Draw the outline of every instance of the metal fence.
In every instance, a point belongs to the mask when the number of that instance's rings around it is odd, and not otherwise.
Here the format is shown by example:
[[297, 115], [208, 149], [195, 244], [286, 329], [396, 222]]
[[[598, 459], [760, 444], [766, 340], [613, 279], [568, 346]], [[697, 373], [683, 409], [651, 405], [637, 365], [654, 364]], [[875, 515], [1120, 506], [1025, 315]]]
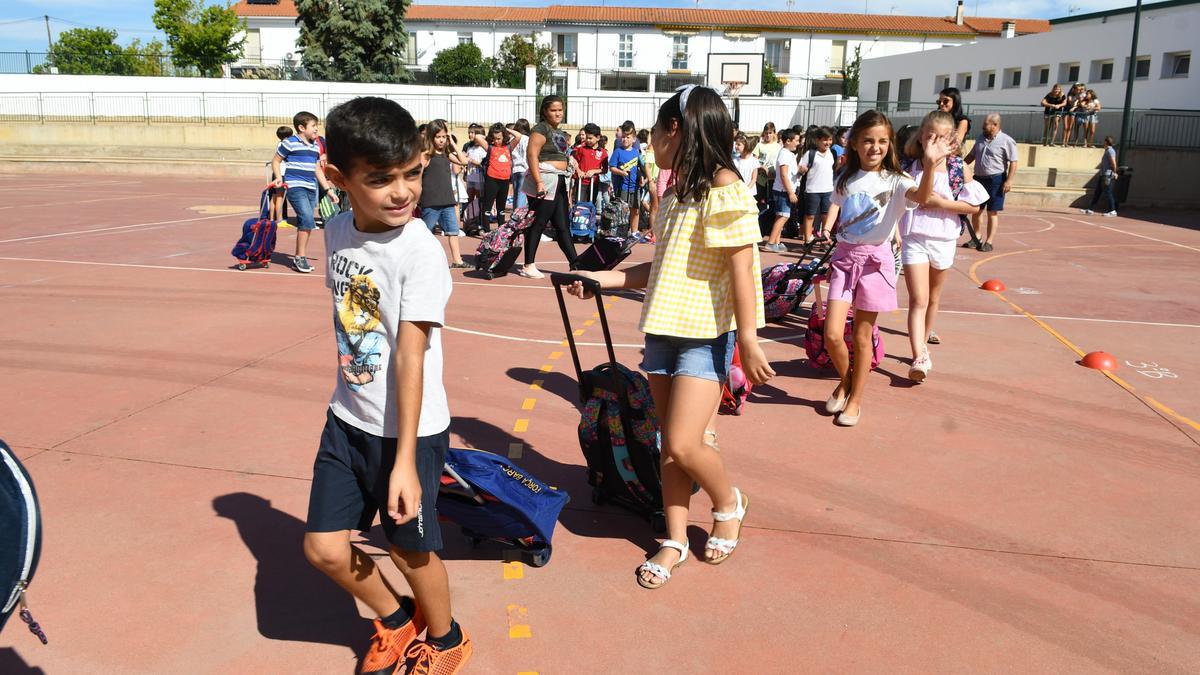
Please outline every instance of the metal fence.
[[[1173, 110], [1140, 109], [1134, 110], [1128, 147], [1159, 148], [1200, 148], [1200, 110]], [[1041, 106], [964, 104], [964, 112], [971, 118], [971, 136], [980, 134], [985, 117], [992, 112], [1000, 114], [1003, 131], [1020, 143], [1042, 143], [1045, 117]], [[897, 101], [878, 101], [860, 100], [857, 105], [859, 112], [876, 109], [886, 113], [896, 129], [908, 124], [919, 125], [926, 114], [937, 108], [934, 104]], [[1103, 145], [1103, 139], [1107, 134], [1119, 139], [1123, 114], [1122, 109], [1109, 109], [1099, 112], [1095, 137], [1097, 145]]]

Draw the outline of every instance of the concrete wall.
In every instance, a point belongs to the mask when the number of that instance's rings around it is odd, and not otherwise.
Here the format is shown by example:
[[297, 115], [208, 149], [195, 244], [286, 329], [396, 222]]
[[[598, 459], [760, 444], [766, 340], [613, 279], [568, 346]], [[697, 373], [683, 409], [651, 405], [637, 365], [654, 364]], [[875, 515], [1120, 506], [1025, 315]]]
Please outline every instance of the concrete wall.
[[[889, 81], [890, 99], [896, 100], [900, 79], [912, 79], [912, 101], [932, 100], [947, 75], [952, 86], [962, 87], [962, 78], [970, 73], [973, 81], [969, 91], [964, 91], [964, 100], [973, 104], [1036, 105], [1055, 83], [1065, 84], [1069, 65], [1079, 64], [1079, 80], [1088, 84], [1108, 108], [1120, 107], [1124, 101], [1126, 62], [1130, 52], [1133, 14], [1123, 14], [1101, 21], [1055, 24], [1051, 33], [993, 40], [886, 58], [863, 58], [860, 91], [863, 98], [874, 98], [879, 81]], [[1163, 72], [1175, 52], [1200, 52], [1200, 3], [1143, 12], [1139, 41], [1139, 55], [1151, 57], [1149, 77], [1135, 82], [1134, 105], [1139, 108], [1200, 109], [1200, 72], [1184, 77], [1171, 77]], [[1006, 86], [1004, 74], [1012, 68], [1021, 71], [1021, 85]], [[1113, 75], [1110, 81], [1099, 81], [1100, 63], [1113, 62]], [[1036, 76], [1042, 65], [1049, 68], [1049, 83], [1041, 85]], [[996, 73], [996, 88], [981, 90], [990, 71]]]

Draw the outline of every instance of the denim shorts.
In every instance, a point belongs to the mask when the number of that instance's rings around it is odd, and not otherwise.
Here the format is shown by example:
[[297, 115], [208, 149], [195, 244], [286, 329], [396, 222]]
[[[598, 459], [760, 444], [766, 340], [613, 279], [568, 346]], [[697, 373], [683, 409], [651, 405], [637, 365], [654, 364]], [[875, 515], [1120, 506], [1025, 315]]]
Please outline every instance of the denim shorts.
[[831, 192], [821, 193], [808, 193], [806, 192], [804, 196], [804, 216], [810, 216], [823, 215], [828, 213], [831, 203]]
[[719, 382], [727, 380], [733, 357], [736, 331], [730, 331], [716, 338], [706, 340], [646, 334], [645, 347], [641, 368], [649, 375], [687, 376]]
[[777, 216], [786, 216], [791, 214], [792, 207], [786, 192], [776, 190], [772, 190], [772, 203]]
[[457, 206], [455, 205], [440, 207], [421, 207], [421, 217], [431, 232], [434, 232], [435, 227], [440, 226], [443, 234], [447, 236], [457, 236], [459, 230], [459, 226], [456, 212]]
[[292, 206], [296, 216], [296, 229], [302, 231], [312, 231], [315, 227], [314, 212], [317, 206], [317, 191], [305, 188], [291, 188], [286, 191], [286, 200]]

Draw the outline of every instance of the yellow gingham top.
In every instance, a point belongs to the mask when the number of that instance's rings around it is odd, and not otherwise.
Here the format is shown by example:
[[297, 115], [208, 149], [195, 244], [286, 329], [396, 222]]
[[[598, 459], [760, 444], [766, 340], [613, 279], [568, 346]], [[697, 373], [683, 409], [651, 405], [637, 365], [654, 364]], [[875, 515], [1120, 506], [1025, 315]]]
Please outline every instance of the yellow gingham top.
[[639, 329], [646, 334], [698, 339], [712, 339], [736, 329], [730, 262], [731, 249], [749, 245], [753, 253], [757, 328], [765, 326], [759, 255], [756, 244], [761, 240], [756, 200], [741, 180], [726, 186], [711, 188], [703, 202], [679, 202], [671, 189], [665, 196], [654, 228], [657, 242], [642, 311]]

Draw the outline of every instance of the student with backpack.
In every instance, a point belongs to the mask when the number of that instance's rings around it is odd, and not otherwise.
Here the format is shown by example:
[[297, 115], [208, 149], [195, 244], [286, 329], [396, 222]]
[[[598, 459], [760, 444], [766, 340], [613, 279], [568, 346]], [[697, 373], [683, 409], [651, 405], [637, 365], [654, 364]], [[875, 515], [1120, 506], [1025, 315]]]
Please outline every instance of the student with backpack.
[[[322, 154], [318, 141], [318, 118], [310, 112], [301, 111], [293, 117], [294, 134], [279, 143], [273, 161], [273, 171], [275, 175], [282, 175], [282, 180], [275, 182], [272, 187], [287, 186], [286, 199], [296, 214], [297, 224], [296, 246], [293, 264], [295, 271], [303, 273], [312, 273], [312, 268], [306, 254], [307, 246], [312, 230], [316, 228], [315, 217], [317, 203], [318, 185], [329, 191], [329, 185], [320, 163]], [[338, 203], [336, 192], [331, 192], [331, 201]], [[286, 161], [286, 171], [281, 171], [280, 167]]]
[[826, 128], [820, 127], [813, 131], [813, 146], [800, 159], [796, 172], [802, 177], [804, 200], [804, 213], [802, 235], [804, 244], [812, 243], [814, 236], [814, 223], [819, 215], [822, 222], [829, 209], [833, 189], [836, 158], [831, 150], [832, 142], [832, 135]]
[[[825, 331], [825, 345], [841, 380], [826, 403], [826, 411], [835, 417], [837, 426], [851, 427], [858, 424], [874, 346], [873, 334], [878, 313], [897, 310], [896, 267], [891, 242], [901, 219], [915, 207], [928, 201], [933, 189], [933, 167], [951, 153], [951, 141], [943, 137], [926, 141], [923, 160], [926, 171], [919, 186], [900, 169], [891, 122], [881, 112], [870, 110], [859, 116], [850, 130], [846, 166], [837, 179], [825, 228], [828, 232], [838, 223], [838, 242], [831, 259]], [[850, 353], [844, 339], [844, 329], [853, 306], [853, 340], [856, 357], [851, 370]]]
[[[648, 374], [655, 407], [661, 420], [663, 497], [669, 538], [636, 572], [638, 584], [647, 589], [661, 588], [688, 556], [687, 525], [693, 481], [698, 482], [713, 502], [714, 527], [705, 547], [705, 563], [723, 564], [738, 546], [749, 500], [729, 479], [721, 454], [704, 442], [706, 426], [721, 397], [721, 384], [728, 376], [736, 343], [745, 373], [754, 384], [761, 384], [774, 375], [757, 340], [757, 328], [765, 326], [757, 245], [760, 238], [755, 198], [738, 174], [727, 144], [732, 135], [732, 121], [719, 93], [708, 87], [689, 85], [667, 100], [659, 110], [652, 138], [659, 169], [673, 171], [674, 183], [662, 202], [660, 217], [654, 225], [658, 240], [653, 261], [619, 271], [580, 273], [607, 288], [646, 288], [639, 329], [646, 334], [642, 367]], [[582, 283], [576, 281], [568, 290], [576, 296], [591, 297]]]
[[481, 217], [485, 223], [489, 213], [494, 209], [498, 227], [504, 224], [504, 212], [507, 202], [509, 184], [512, 178], [514, 161], [513, 154], [524, 137], [518, 131], [507, 129], [501, 122], [491, 125], [486, 136], [477, 140], [477, 144], [481, 141], [485, 144], [487, 152], [486, 158], [482, 167], [484, 180], [482, 192]]
[[[375, 613], [375, 635], [360, 667], [363, 673], [458, 674], [472, 655], [473, 642], [453, 618], [448, 573], [437, 553], [443, 546], [436, 505], [448, 443], [450, 416], [442, 376], [441, 328], [453, 285], [442, 248], [426, 227], [409, 227], [422, 192], [423, 146], [413, 117], [394, 100], [364, 96], [339, 105], [330, 112], [328, 169], [336, 185], [348, 193], [355, 208], [333, 218], [326, 226], [327, 284], [331, 288], [338, 355], [338, 374], [314, 466], [304, 544], [306, 559]], [[351, 543], [352, 531], [369, 529], [378, 514], [391, 557], [415, 597], [398, 596], [370, 555]]]
[[630, 231], [635, 232], [639, 231], [640, 211], [640, 187], [643, 181], [642, 170], [643, 159], [637, 140], [637, 130], [632, 121], [626, 121], [619, 127], [619, 139], [609, 161], [615, 198], [626, 203], [630, 210]]

